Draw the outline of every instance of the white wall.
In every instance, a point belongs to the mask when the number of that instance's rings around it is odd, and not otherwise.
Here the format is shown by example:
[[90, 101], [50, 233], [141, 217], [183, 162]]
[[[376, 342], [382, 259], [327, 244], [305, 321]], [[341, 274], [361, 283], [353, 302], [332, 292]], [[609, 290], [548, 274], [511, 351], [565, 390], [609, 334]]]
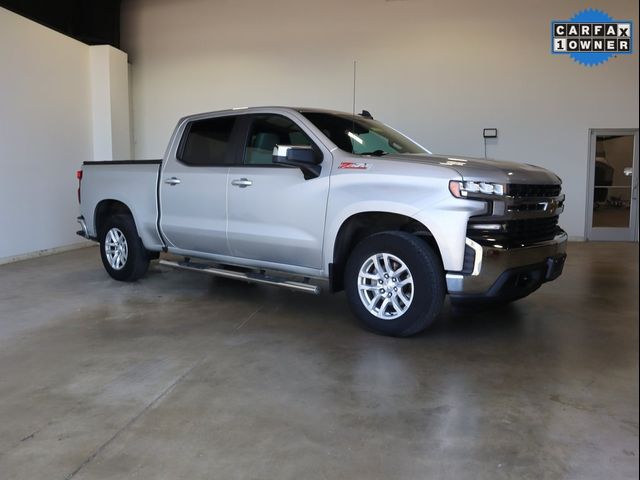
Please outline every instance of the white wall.
[[[582, 1], [474, 0], [442, 2], [415, 0], [179, 0], [132, 0], [123, 4], [122, 42], [131, 59], [135, 156], [142, 158], [160, 158], [176, 120], [186, 114], [232, 107], [275, 104], [352, 109], [352, 61], [358, 60], [358, 109], [367, 108], [376, 117], [402, 130], [434, 151], [483, 156], [482, 127], [498, 127], [499, 140], [488, 147], [488, 156], [542, 165], [556, 171], [564, 180], [568, 201], [562, 223], [572, 237], [584, 236], [589, 127], [638, 128], [638, 55], [622, 56], [592, 69], [576, 64], [568, 58], [550, 55], [550, 21], [570, 17], [586, 5]], [[609, 0], [604, 7], [612, 17], [638, 20], [638, 3], [633, 0]]]
[[77, 181], [74, 175], [81, 162], [92, 157], [91, 108], [89, 85], [89, 59], [87, 46], [0, 8], [0, 152], [0, 259], [17, 256], [27, 253], [77, 243], [81, 240], [74, 233], [77, 229]]
[[[83, 242], [74, 232], [80, 228], [75, 221], [78, 214], [76, 172], [83, 161], [93, 159], [92, 105], [90, 51], [91, 47], [42, 26], [0, 7], [0, 263], [29, 256], [37, 252], [63, 249]], [[118, 80], [112, 83], [110, 101], [120, 124], [112, 127], [110, 123], [97, 129], [97, 138], [116, 138], [116, 144], [129, 146], [129, 133], [128, 98], [122, 100], [123, 92], [112, 92], [123, 82], [120, 71], [127, 69], [126, 54], [108, 75], [114, 75]], [[120, 130], [126, 120], [126, 138]], [[126, 76], [123, 84], [128, 85]]]

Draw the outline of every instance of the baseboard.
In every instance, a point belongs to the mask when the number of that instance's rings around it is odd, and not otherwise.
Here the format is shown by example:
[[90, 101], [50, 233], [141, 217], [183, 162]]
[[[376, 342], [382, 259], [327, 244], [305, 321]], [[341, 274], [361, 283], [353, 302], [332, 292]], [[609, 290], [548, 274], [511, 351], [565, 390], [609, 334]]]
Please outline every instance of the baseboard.
[[69, 245], [36, 251], [14, 256], [0, 258], [0, 265], [22, 261], [44, 256], [52, 255], [82, 248], [92, 247], [98, 244], [92, 242], [84, 241], [82, 242]]
[[586, 240], [584, 236], [568, 236], [568, 241], [573, 242], [585, 242]]

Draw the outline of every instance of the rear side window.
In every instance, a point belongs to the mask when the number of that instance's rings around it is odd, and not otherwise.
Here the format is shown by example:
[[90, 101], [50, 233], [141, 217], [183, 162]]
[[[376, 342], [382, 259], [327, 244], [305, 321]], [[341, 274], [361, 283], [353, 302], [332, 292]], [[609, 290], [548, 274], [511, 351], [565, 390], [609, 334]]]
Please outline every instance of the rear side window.
[[232, 163], [232, 154], [230, 140], [236, 119], [235, 115], [223, 117], [192, 121], [187, 128], [183, 146], [181, 151], [180, 160], [187, 165], [196, 166], [208, 166]]

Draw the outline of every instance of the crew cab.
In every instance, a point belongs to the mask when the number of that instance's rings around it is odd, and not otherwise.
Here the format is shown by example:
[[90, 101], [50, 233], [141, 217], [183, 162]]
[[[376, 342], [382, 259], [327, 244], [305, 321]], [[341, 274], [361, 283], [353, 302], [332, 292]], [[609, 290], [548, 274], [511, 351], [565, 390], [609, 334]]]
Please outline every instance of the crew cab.
[[344, 290], [350, 307], [366, 328], [388, 335], [407, 336], [423, 330], [435, 320], [448, 293], [454, 301], [511, 301], [525, 296], [561, 274], [565, 258], [567, 236], [557, 223], [565, 204], [559, 177], [540, 167], [501, 161], [435, 154], [363, 111], [361, 115], [310, 108], [263, 107], [229, 110], [188, 116], [179, 120], [162, 160], [85, 162], [79, 172], [80, 235], [100, 243], [100, 253], [106, 272], [118, 281], [135, 281], [144, 275], [151, 260], [159, 259], [163, 265], [314, 293], [325, 287], [334, 292]]

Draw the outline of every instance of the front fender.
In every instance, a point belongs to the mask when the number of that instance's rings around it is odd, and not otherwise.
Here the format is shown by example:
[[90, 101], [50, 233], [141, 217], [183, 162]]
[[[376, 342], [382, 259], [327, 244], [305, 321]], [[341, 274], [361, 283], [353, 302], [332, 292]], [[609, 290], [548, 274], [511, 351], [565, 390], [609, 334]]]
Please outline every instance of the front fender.
[[422, 177], [393, 175], [385, 178], [372, 175], [337, 175], [332, 180], [331, 192], [327, 215], [324, 244], [324, 263], [328, 273], [328, 265], [333, 262], [335, 246], [340, 228], [351, 216], [361, 213], [374, 212], [397, 214], [412, 218], [426, 227], [432, 234], [438, 246], [445, 270], [458, 271], [463, 269], [466, 233], [469, 217], [482, 214], [487, 209], [484, 202], [456, 199], [449, 191], [450, 174], [437, 169], [429, 176]]

